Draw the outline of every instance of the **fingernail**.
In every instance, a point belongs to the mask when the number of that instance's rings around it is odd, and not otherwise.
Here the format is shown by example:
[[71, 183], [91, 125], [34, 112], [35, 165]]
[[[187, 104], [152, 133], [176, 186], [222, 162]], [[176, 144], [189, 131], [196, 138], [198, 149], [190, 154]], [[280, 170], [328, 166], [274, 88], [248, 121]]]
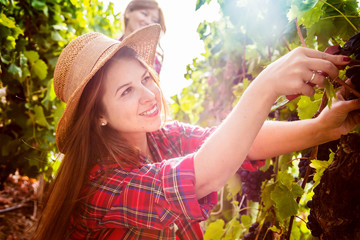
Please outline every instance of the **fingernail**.
[[350, 61], [352, 59], [350, 57], [346, 56], [344, 58], [343, 56], [343, 61]]

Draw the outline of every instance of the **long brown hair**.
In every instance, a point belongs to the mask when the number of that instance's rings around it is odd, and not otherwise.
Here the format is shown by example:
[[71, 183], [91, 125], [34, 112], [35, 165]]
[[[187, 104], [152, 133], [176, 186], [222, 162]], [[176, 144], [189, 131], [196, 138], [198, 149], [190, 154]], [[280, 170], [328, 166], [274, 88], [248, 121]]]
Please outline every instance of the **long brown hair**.
[[[137, 58], [147, 68], [155, 80], [156, 84], [159, 86], [157, 74], [142, 61], [137, 57], [135, 52], [129, 48], [125, 47], [116, 53], [112, 59], [102, 68], [98, 71], [91, 81], [87, 85], [84, 90], [78, 105], [75, 117], [76, 120], [71, 128], [71, 134], [67, 140], [65, 147], [66, 151], [56, 177], [49, 190], [47, 200], [41, 216], [38, 222], [36, 231], [33, 239], [44, 240], [65, 240], [73, 212], [81, 198], [80, 194], [82, 189], [87, 182], [89, 172], [96, 162], [103, 157], [109, 157], [118, 163], [120, 167], [129, 167], [134, 168], [138, 167], [138, 162], [140, 151], [134, 146], [130, 145], [123, 139], [119, 135], [115, 130], [108, 126], [101, 126], [99, 119], [100, 114], [103, 108], [100, 100], [103, 92], [102, 81], [106, 70], [114, 59], [123, 58]], [[163, 103], [163, 113], [167, 116], [166, 102], [161, 92]]]

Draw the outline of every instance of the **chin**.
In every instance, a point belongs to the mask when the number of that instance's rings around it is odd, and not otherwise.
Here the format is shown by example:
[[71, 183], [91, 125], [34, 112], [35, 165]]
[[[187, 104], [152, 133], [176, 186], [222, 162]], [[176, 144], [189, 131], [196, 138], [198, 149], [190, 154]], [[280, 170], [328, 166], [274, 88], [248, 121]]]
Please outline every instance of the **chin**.
[[160, 129], [162, 125], [162, 121], [160, 119], [156, 122], [155, 122], [152, 124], [147, 128], [147, 132], [152, 132], [156, 131]]

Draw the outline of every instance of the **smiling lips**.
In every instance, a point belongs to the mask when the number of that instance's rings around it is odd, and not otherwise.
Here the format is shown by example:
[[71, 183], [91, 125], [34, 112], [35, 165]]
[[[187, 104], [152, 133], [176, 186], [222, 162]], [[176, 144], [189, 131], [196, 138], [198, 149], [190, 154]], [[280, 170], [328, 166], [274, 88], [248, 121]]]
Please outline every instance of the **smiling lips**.
[[151, 109], [144, 112], [140, 114], [141, 116], [152, 117], [156, 116], [157, 115], [159, 111], [157, 105], [158, 104], [154, 104], [154, 105]]

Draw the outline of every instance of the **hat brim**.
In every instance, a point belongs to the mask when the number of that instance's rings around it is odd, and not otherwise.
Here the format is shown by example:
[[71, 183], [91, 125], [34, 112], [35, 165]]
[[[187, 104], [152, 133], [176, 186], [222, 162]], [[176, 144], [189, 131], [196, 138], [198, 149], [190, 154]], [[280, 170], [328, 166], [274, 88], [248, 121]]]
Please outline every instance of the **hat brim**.
[[[152, 67], [155, 57], [156, 49], [159, 39], [161, 28], [159, 24], [153, 24], [137, 30], [132, 33], [121, 42], [114, 40], [116, 42], [104, 51], [96, 62], [89, 74], [84, 77], [80, 84], [72, 94], [68, 100], [64, 111], [57, 125], [56, 134], [56, 141], [59, 151], [63, 153], [66, 153], [65, 143], [69, 134], [71, 126], [73, 125], [75, 112], [77, 108], [82, 94], [85, 87], [100, 68], [104, 66], [105, 63], [113, 57], [115, 53], [125, 46], [132, 48], [148, 65]], [[101, 39], [99, 39], [99, 44], [101, 44]]]

